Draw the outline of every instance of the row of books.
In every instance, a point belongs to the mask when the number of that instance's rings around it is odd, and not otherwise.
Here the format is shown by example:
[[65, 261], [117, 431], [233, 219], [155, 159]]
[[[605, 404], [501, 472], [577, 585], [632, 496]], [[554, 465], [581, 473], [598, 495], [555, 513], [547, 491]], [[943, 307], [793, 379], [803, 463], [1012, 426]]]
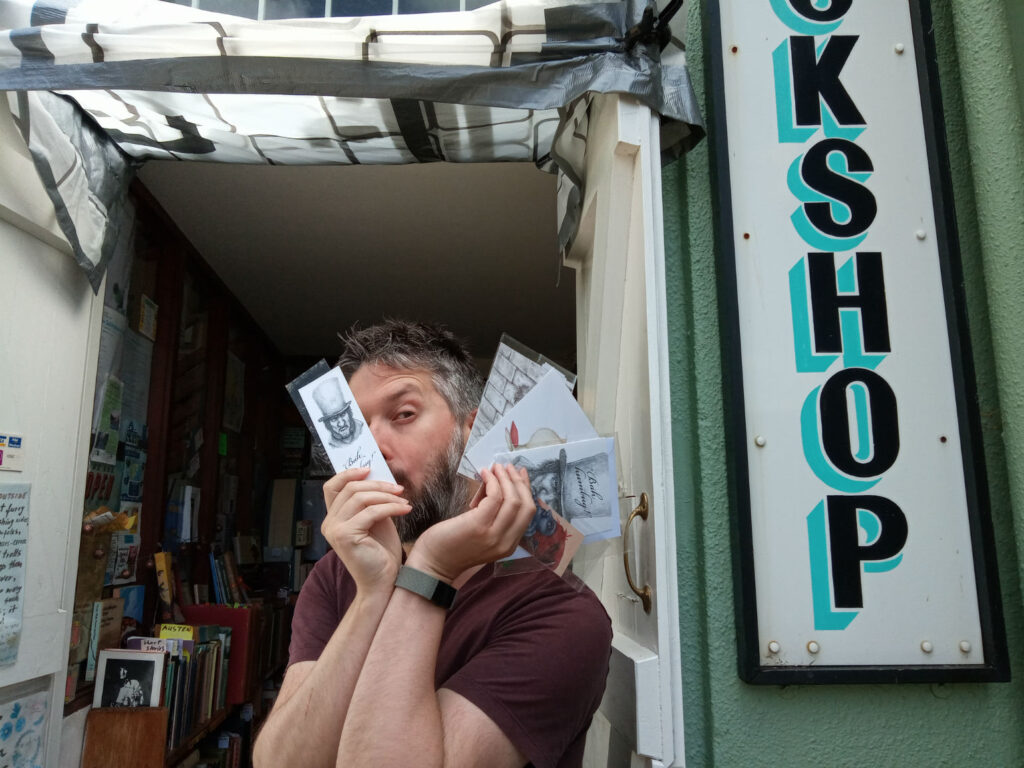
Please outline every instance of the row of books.
[[155, 553], [155, 559], [160, 600], [160, 617], [162, 621], [182, 621], [182, 608], [210, 603], [224, 605], [242, 605], [253, 601], [246, 584], [238, 569], [237, 561], [233, 552], [218, 553], [212, 546], [209, 554], [210, 584], [192, 583], [187, 575], [193, 571], [192, 553], [180, 553], [176, 556], [166, 551]]
[[234, 552], [228, 551], [218, 555], [210, 551], [211, 580], [214, 602], [221, 604], [241, 604], [248, 603], [250, 599], [246, 585], [239, 573]]
[[160, 624], [158, 628], [158, 637], [128, 637], [127, 648], [141, 652], [159, 650], [165, 653], [166, 664], [164, 670], [162, 704], [168, 708], [168, 749], [173, 749], [188, 739], [191, 734], [227, 706], [227, 697], [232, 636], [232, 628], [218, 625]]

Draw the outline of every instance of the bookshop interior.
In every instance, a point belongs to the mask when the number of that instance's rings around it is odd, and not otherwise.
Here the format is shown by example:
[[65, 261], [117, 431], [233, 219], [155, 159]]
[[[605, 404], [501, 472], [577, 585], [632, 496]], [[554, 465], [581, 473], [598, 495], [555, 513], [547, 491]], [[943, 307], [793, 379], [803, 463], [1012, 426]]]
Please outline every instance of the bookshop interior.
[[[309, 168], [151, 162], [141, 170], [130, 192], [136, 220], [130, 249], [108, 266], [67, 680], [65, 715], [94, 706], [85, 733], [85, 763], [109, 765], [101, 755], [131, 753], [136, 765], [248, 765], [253, 737], [272, 704], [286, 667], [291, 613], [303, 580], [328, 547], [319, 529], [325, 510], [321, 485], [333, 471], [315, 458], [310, 433], [285, 386], [321, 359], [333, 365], [341, 349], [336, 333], [390, 316], [441, 322], [467, 341], [485, 377], [503, 332], [571, 370], [575, 346], [574, 278], [559, 272], [553, 177], [523, 163], [352, 168]], [[162, 744], [151, 733], [166, 726]]]

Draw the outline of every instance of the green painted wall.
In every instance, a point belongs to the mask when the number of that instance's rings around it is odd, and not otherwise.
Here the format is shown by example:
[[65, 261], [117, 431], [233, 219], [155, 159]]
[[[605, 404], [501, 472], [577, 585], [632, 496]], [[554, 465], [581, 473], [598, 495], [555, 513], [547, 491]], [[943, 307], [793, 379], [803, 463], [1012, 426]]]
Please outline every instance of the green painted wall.
[[1008, 3], [1006, 8], [1008, 19], [1008, 25], [1011, 36], [1019, 98], [1024, 103], [1024, 2], [1017, 1]]
[[[725, 447], [710, 159], [707, 141], [663, 173], [664, 186], [677, 500], [681, 634], [687, 763], [692, 766], [1024, 766], [1024, 619], [1018, 551], [1024, 541], [1024, 503], [1024, 436], [1024, 387], [1024, 333], [1013, 331], [1024, 327], [1024, 258], [1024, 215], [1020, 100], [1005, 97], [1017, 88], [1005, 7], [1020, 0], [934, 0], [933, 10], [967, 298], [1004, 607], [1014, 681], [1006, 684], [819, 686], [749, 686], [738, 678], [728, 491], [725, 474]], [[687, 48], [694, 83], [707, 113], [703, 2], [688, 2]]]

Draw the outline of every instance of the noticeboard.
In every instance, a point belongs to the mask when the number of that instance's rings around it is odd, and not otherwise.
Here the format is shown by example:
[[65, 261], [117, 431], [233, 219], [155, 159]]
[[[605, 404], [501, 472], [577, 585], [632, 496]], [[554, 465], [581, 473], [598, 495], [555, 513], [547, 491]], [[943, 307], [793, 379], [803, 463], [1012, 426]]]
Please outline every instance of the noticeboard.
[[717, 177], [730, 462], [737, 547], [737, 619], [740, 625], [740, 674], [749, 683], [793, 683], [1006, 680], [1009, 672], [967, 337], [947, 164], [927, 5], [916, 0], [719, 0], [710, 3], [715, 111], [712, 131]]

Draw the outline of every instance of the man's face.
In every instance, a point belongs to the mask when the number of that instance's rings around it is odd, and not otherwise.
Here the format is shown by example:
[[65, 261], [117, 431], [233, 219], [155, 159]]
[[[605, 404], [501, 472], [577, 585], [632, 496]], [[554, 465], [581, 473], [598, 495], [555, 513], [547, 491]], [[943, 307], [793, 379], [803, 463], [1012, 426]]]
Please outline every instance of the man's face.
[[353, 437], [355, 425], [351, 409], [347, 409], [341, 413], [331, 417], [325, 420], [325, 424], [328, 429], [336, 440], [343, 442], [349, 442]]
[[396, 480], [405, 487], [403, 494], [413, 506], [413, 511], [396, 522], [402, 541], [412, 541], [430, 525], [465, 510], [471, 497], [472, 485], [455, 472], [472, 422], [459, 425], [444, 399], [437, 390], [428, 371], [420, 369], [400, 369], [382, 365], [367, 365], [358, 369], [349, 380], [351, 390], [378, 445]]

